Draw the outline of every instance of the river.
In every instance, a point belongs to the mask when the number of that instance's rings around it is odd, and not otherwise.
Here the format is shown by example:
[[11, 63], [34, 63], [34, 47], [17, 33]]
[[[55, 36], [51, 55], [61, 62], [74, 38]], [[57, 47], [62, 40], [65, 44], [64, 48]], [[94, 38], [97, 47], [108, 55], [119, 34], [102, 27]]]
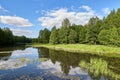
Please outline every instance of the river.
[[24, 47], [14, 47], [0, 48], [0, 80], [120, 80], [120, 57], [118, 56], [114, 57], [100, 56], [94, 54], [82, 53], [72, 53], [61, 51], [50, 50], [46, 48], [40, 48], [26, 47], [22, 46]]

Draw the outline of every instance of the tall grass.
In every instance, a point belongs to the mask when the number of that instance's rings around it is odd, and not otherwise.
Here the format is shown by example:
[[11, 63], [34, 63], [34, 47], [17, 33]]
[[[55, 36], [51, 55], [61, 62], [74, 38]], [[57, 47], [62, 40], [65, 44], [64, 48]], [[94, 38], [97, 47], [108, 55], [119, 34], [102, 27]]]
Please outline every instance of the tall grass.
[[34, 47], [44, 47], [57, 50], [62, 50], [70, 52], [77, 52], [90, 53], [104, 54], [105, 53], [115, 53], [120, 54], [120, 47], [107, 46], [101, 45], [95, 45], [81, 44], [59, 44], [55, 45], [49, 44], [33, 44]]

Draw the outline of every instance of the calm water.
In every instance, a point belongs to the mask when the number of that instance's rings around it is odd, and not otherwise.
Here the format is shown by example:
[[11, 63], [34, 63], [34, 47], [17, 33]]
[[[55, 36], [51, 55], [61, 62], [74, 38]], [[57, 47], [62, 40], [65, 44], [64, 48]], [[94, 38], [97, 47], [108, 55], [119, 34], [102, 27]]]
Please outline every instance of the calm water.
[[69, 53], [67, 52], [50, 50], [45, 48], [37, 48], [27, 47], [29, 48], [21, 47], [12, 47], [10, 48], [0, 48], [0, 80], [120, 80], [120, 58], [118, 57], [106, 57], [88, 54], [76, 53]]

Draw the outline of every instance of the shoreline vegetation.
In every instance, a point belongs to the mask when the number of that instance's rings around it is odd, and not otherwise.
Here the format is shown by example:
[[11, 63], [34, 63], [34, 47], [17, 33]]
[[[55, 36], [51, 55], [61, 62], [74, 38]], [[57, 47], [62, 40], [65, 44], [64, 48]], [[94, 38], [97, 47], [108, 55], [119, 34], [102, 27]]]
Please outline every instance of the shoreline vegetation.
[[61, 50], [69, 52], [85, 53], [88, 53], [102, 55], [109, 55], [110, 56], [109, 54], [114, 54], [112, 56], [115, 55], [120, 55], [120, 47], [105, 46], [103, 45], [95, 45], [81, 44], [54, 44], [56, 45], [48, 44], [32, 44], [33, 47], [41, 47], [57, 50]]

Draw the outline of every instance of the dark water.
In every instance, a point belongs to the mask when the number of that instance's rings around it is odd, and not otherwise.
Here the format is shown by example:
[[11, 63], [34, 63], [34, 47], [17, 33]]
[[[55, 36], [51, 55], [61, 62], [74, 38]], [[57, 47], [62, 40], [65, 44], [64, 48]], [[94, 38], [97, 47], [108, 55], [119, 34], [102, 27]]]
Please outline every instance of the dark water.
[[120, 60], [119, 55], [116, 57], [107, 57], [89, 54], [85, 53], [86, 54], [80, 53], [72, 53], [61, 51], [57, 51], [51, 50], [44, 48], [37, 48], [27, 47], [29, 48], [21, 47], [12, 47], [10, 48], [0, 48], [0, 80], [120, 80]]

